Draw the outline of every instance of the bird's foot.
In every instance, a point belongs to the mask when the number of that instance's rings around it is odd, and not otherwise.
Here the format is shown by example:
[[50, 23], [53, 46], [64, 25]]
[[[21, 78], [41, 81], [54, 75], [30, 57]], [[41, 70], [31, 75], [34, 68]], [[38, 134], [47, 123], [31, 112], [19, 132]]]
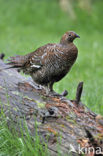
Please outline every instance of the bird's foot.
[[28, 77], [27, 81], [31, 84], [32, 84], [33, 87], [37, 90], [42, 90], [43, 89], [43, 85], [42, 87], [39, 83], [38, 85], [35, 81], [32, 81], [31, 77]]
[[56, 91], [51, 91], [45, 94], [48, 96], [59, 97], [63, 97], [68, 95], [68, 91], [66, 90], [60, 94], [55, 92]]
[[34, 86], [34, 88], [38, 90], [42, 90], [44, 88], [42, 86], [35, 83]]
[[44, 88], [40, 85], [37, 85], [38, 90], [42, 90]]

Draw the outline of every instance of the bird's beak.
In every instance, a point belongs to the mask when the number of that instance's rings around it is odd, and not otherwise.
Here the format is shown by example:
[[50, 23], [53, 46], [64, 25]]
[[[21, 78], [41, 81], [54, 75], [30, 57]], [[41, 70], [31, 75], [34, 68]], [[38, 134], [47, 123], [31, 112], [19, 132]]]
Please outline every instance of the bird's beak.
[[76, 34], [75, 38], [76, 36], [76, 38], [80, 38], [80, 36]]

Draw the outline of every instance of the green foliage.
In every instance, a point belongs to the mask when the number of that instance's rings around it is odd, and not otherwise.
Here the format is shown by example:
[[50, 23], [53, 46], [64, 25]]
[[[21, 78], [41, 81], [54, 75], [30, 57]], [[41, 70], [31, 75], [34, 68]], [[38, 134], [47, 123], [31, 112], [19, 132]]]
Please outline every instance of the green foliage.
[[[37, 127], [36, 129], [36, 133], [35, 138], [30, 136], [30, 134], [26, 125], [26, 123], [24, 123], [24, 127], [23, 131], [21, 127], [21, 130], [18, 134], [15, 128], [12, 123], [13, 129], [12, 127], [11, 131], [8, 129], [7, 122], [8, 119], [3, 115], [3, 111], [1, 115], [2, 119], [0, 122], [0, 156], [41, 156], [39, 155], [44, 156], [48, 155], [49, 156], [47, 149], [47, 145], [44, 143], [45, 146], [43, 147], [44, 146], [40, 144], [41, 142], [39, 137], [37, 133]], [[11, 120], [9, 121], [12, 122]], [[25, 129], [25, 134], [24, 132]]]

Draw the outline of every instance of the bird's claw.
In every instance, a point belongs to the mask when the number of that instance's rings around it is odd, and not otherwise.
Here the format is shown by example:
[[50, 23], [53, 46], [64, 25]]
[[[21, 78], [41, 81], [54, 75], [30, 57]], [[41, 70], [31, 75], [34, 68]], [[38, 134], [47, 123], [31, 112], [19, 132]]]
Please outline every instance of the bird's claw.
[[67, 90], [63, 90], [65, 91], [61, 94], [57, 93], [54, 91], [49, 92], [47, 95], [47, 96], [51, 96], [56, 97], [54, 96], [59, 97], [63, 97], [68, 95], [68, 91]]

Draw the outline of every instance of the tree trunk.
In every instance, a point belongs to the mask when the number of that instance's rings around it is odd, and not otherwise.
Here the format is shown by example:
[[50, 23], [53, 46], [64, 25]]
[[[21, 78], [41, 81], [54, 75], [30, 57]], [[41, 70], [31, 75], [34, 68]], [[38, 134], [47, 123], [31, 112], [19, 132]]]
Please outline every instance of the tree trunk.
[[[103, 148], [103, 117], [94, 113], [83, 104], [80, 100], [83, 87], [83, 82], [79, 83], [77, 88], [76, 99], [74, 100], [70, 100], [63, 97], [54, 97], [45, 95], [45, 89], [38, 90], [36, 85], [32, 81], [32, 79], [26, 78], [20, 74], [17, 70], [13, 69], [6, 70], [0, 70], [0, 109], [4, 111], [5, 114], [8, 118], [9, 127], [13, 126], [10, 121], [11, 118], [19, 132], [19, 125], [18, 123], [26, 121], [29, 130], [31, 135], [35, 137], [35, 121], [38, 128], [38, 133], [41, 138], [47, 143], [46, 139], [48, 135], [48, 148], [52, 156], [56, 156], [58, 149], [58, 143], [61, 155], [66, 155], [70, 156], [70, 149], [72, 154], [73, 155], [80, 155], [79, 147], [92, 147], [96, 150], [97, 147]], [[0, 69], [8, 66], [4, 64], [3, 60], [0, 60]], [[87, 156], [97, 155], [92, 152]], [[86, 154], [84, 150], [85, 156]], [[1, 59], [2, 58], [0, 54]]]

